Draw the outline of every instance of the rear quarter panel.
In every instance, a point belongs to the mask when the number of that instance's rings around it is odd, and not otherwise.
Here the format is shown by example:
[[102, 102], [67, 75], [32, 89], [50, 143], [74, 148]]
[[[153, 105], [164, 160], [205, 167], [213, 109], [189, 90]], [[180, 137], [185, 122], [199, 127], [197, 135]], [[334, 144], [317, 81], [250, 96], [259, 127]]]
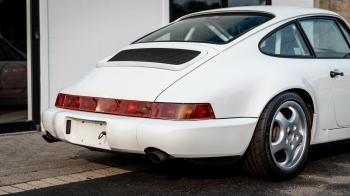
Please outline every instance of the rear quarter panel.
[[199, 67], [171, 86], [156, 99], [157, 102], [201, 103], [211, 103], [216, 117], [217, 118], [259, 117], [264, 108], [272, 98], [284, 91], [291, 89], [302, 89], [308, 92], [312, 98], [315, 109], [314, 113], [319, 113], [318, 117], [323, 120], [321, 124], [324, 128], [336, 126], [333, 107], [331, 90], [328, 78], [329, 74], [321, 59], [289, 58], [273, 57], [261, 53], [258, 45], [261, 39], [270, 32], [285, 22], [281, 22], [259, 32], [227, 49], [206, 63]]

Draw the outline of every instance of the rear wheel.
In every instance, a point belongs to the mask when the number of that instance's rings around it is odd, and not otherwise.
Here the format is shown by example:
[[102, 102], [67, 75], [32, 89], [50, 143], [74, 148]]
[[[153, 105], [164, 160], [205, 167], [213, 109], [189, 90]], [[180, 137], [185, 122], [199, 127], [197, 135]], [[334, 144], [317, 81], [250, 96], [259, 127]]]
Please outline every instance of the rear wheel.
[[260, 117], [251, 141], [244, 158], [243, 165], [243, 169], [249, 174], [259, 177], [277, 180], [287, 180], [294, 177], [303, 170], [309, 149], [311, 125], [310, 124], [310, 117], [305, 103], [299, 95], [293, 92], [285, 92], [274, 98], [265, 108]]

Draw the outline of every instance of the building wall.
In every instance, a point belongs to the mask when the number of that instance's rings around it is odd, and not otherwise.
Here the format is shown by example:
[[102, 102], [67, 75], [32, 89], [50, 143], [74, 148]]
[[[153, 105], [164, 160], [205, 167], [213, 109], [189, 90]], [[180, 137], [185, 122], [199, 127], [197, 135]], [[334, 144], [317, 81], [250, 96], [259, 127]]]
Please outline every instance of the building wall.
[[40, 26], [41, 38], [40, 36], [41, 47], [40, 51], [41, 57], [41, 109], [42, 111], [54, 105], [56, 97], [60, 89], [77, 80], [82, 77], [95, 67], [97, 62], [115, 53], [124, 46], [129, 44], [144, 35], [159, 28], [168, 23], [169, 19], [169, 0], [130, 0], [124, 1], [112, 0], [40, 0]]
[[314, 0], [272, 0], [272, 5], [279, 6], [293, 6], [310, 7], [314, 7]]
[[330, 10], [336, 12], [342, 16], [346, 19], [349, 24], [350, 22], [350, 0], [314, 0], [314, 5], [317, 9], [318, 8]]

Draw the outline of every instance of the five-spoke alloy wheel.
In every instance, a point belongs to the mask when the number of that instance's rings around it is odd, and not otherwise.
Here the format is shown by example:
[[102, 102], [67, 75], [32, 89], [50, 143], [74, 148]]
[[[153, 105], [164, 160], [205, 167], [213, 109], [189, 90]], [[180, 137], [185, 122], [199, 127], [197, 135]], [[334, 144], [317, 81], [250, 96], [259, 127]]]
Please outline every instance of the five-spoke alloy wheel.
[[270, 136], [270, 147], [273, 159], [278, 167], [279, 167], [283, 170], [288, 171], [292, 169], [297, 166], [303, 156], [305, 149], [307, 137], [306, 130], [307, 132], [307, 123], [305, 115], [303, 110], [297, 102], [293, 101], [287, 101], [280, 106], [276, 112], [273, 122], [271, 123]]
[[285, 92], [275, 97], [265, 108], [260, 117], [251, 141], [244, 158], [243, 169], [248, 173], [259, 177], [277, 180], [288, 180], [301, 172], [305, 164], [309, 148], [311, 126], [310, 115], [303, 99], [297, 94], [293, 92]]

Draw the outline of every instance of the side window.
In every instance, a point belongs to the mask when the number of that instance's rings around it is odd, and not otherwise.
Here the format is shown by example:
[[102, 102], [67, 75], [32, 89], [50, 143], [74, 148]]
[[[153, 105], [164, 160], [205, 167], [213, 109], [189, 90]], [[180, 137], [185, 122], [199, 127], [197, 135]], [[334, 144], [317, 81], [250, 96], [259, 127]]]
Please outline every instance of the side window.
[[317, 56], [321, 57], [340, 58], [347, 57], [350, 51], [349, 47], [345, 39], [336, 24], [335, 21], [326, 19], [312, 19], [308, 20], [299, 21], [308, 38]]
[[350, 34], [343, 25], [338, 23], [342, 31], [347, 39], [350, 45]]
[[295, 24], [291, 24], [277, 31], [271, 35], [262, 42], [261, 43], [259, 47], [260, 47], [261, 51], [267, 54], [286, 56], [310, 56], [310, 53], [300, 33]]

